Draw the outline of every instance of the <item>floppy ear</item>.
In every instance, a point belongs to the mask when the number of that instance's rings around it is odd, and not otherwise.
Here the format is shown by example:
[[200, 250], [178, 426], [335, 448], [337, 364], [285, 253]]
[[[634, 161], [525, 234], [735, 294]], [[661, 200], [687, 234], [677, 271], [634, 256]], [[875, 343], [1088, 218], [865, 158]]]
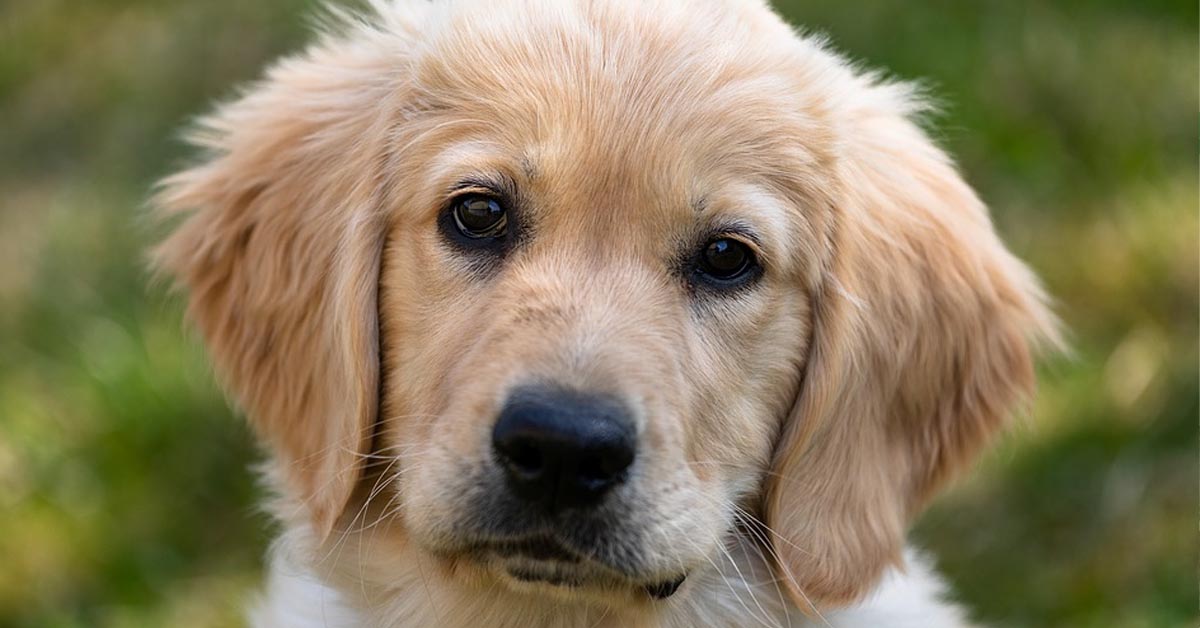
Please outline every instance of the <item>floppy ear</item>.
[[164, 180], [157, 202], [161, 212], [187, 216], [152, 254], [157, 268], [172, 274], [189, 295], [188, 315], [204, 336], [220, 380], [241, 405], [281, 466], [288, 495], [302, 500], [320, 537], [327, 535], [344, 508], [357, 479], [376, 412], [379, 372], [376, 296], [384, 223], [378, 202], [387, 125], [398, 90], [388, 79], [402, 61], [393, 35], [363, 28], [353, 43], [329, 38], [303, 55], [278, 64], [240, 99], [202, 121], [192, 141], [209, 152], [205, 162]]
[[847, 112], [839, 171], [841, 191], [831, 235], [831, 252], [815, 295], [813, 336], [800, 393], [781, 438], [765, 495], [765, 513], [782, 576], [800, 607], [849, 604], [874, 586], [885, 567], [899, 563], [907, 526], [938, 487], [966, 464], [1034, 388], [1033, 347], [1041, 340], [1055, 340], [1055, 323], [1034, 277], [997, 239], [985, 209], [948, 160], [904, 114], [911, 108], [901, 87], [873, 86], [860, 109]]

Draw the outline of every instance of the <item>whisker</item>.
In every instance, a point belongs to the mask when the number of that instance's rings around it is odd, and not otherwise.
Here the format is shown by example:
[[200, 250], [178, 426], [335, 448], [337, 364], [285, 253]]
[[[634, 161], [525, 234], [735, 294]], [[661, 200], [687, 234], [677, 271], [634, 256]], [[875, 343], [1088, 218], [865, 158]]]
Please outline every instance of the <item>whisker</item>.
[[[764, 530], [771, 532], [777, 537], [796, 549], [811, 556], [813, 553], [797, 545], [784, 537], [778, 532], [732, 501], [719, 496], [699, 494], [722, 509], [728, 509], [737, 518], [739, 513], [753, 524]], [[787, 571], [786, 565], [768, 540], [760, 535], [757, 537], [765, 548], [770, 552], [782, 574], [801, 596], [824, 625], [830, 626], [828, 620], [823, 616], [792, 574]]]
[[334, 552], [338, 552], [339, 557], [343, 544], [353, 532], [353, 527], [360, 517], [364, 516], [368, 509], [372, 500], [377, 494], [383, 480], [387, 475], [387, 473], [395, 463], [399, 461], [399, 458], [395, 458], [376, 479], [374, 484], [368, 493], [368, 496], [345, 529], [339, 532], [338, 539], [318, 564], [326, 562], [333, 557]]
[[[718, 547], [723, 555], [727, 558], [737, 574], [740, 580], [749, 584], [752, 584], [744, 575], [725, 545], [722, 542]], [[769, 615], [763, 607], [755, 594], [753, 586], [749, 586], [748, 591], [752, 600], [765, 617], [769, 617]]]
[[[690, 538], [685, 534], [679, 534], [677, 538], [681, 539], [689, 543], [695, 552], [703, 557], [712, 567], [714, 571], [722, 580], [740, 606], [744, 609], [747, 614], [766, 627], [771, 628], [770, 625], [755, 615], [753, 611], [745, 602], [721, 569], [699, 546], [695, 541]], [[677, 525], [671, 519], [666, 522], [673, 527]], [[683, 533], [682, 528], [678, 532]]]

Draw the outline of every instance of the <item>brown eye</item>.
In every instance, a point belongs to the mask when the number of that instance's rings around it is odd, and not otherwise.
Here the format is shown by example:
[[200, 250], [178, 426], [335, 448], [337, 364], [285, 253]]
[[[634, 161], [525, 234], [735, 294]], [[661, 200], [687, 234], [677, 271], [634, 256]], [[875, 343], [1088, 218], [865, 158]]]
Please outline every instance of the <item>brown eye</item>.
[[461, 197], [454, 202], [452, 209], [452, 213], [457, 230], [466, 237], [475, 239], [503, 237], [506, 233], [508, 220], [506, 209], [497, 199], [482, 195], [472, 194]]
[[700, 254], [698, 262], [699, 271], [711, 278], [723, 282], [735, 281], [745, 276], [757, 266], [754, 254], [749, 246], [733, 238], [723, 237], [709, 241], [704, 247]]

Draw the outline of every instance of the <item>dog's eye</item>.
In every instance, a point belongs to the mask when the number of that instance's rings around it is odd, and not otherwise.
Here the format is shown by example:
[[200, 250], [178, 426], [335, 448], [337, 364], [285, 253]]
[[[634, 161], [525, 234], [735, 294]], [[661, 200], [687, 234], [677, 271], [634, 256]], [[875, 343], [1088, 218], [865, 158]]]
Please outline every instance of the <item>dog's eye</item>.
[[706, 243], [700, 253], [698, 261], [698, 270], [705, 276], [723, 283], [735, 282], [747, 276], [758, 266], [754, 253], [748, 245], [736, 239], [729, 237], [718, 237]]
[[502, 237], [506, 234], [508, 222], [507, 211], [500, 201], [492, 197], [478, 194], [470, 194], [461, 197], [453, 202], [452, 210], [455, 226], [460, 233], [469, 238], [477, 239]]

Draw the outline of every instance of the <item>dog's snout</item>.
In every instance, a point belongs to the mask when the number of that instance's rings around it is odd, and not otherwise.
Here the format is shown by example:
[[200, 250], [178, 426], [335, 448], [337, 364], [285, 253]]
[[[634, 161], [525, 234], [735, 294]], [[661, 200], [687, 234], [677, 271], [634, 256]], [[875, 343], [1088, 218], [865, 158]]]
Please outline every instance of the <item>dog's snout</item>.
[[493, 430], [493, 446], [513, 492], [522, 499], [555, 510], [593, 506], [610, 489], [623, 481], [635, 457], [636, 441], [633, 421], [624, 404], [610, 396], [557, 388], [521, 388], [512, 393], [500, 413]]

